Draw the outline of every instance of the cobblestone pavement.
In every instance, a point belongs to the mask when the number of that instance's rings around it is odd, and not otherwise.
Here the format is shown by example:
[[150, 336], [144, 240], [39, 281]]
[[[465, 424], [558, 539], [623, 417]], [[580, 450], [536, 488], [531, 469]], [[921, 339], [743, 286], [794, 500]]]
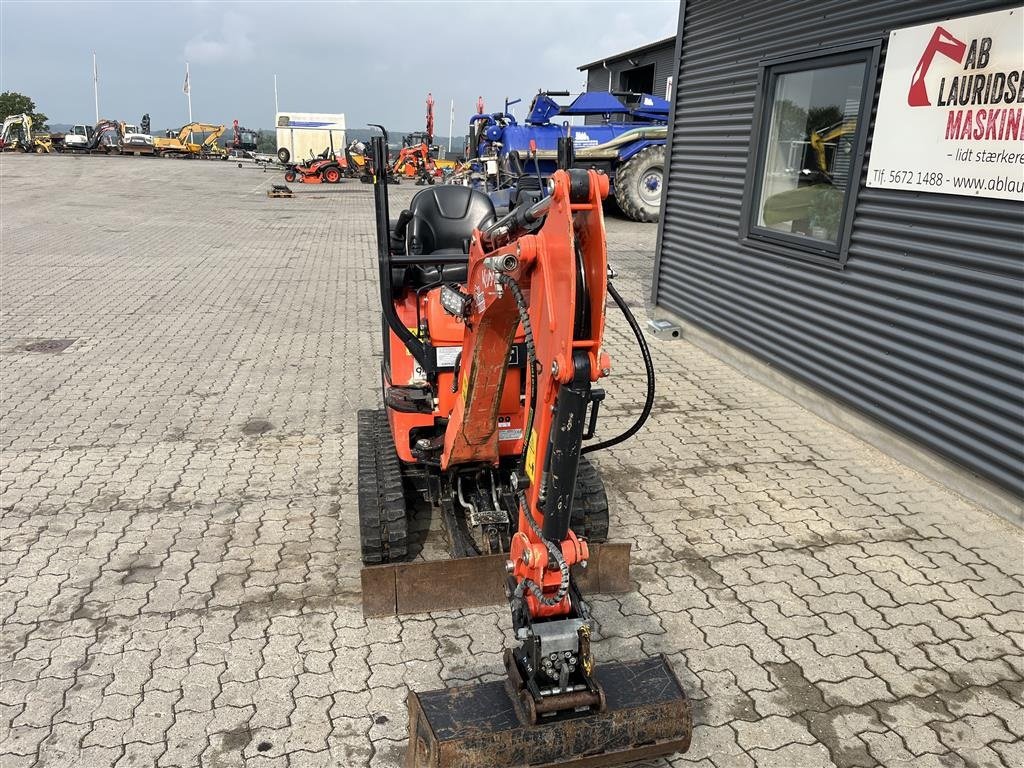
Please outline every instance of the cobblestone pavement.
[[[355, 413], [378, 404], [378, 341], [370, 190], [356, 183], [300, 189], [293, 200], [269, 200], [263, 193], [272, 176], [226, 164], [138, 159], [2, 157], [2, 623], [2, 766], [396, 766], [404, 750], [406, 692], [498, 676], [510, 621], [502, 607], [366, 622], [361, 618], [355, 504]], [[598, 659], [629, 659], [664, 651], [693, 694], [698, 723], [690, 753], [657, 766], [1024, 766], [1024, 570], [1021, 532], [917, 475], [686, 343], [654, 341], [659, 390], [656, 414], [642, 436], [598, 458], [613, 501], [613, 538], [633, 543], [635, 593], [594, 597]], [[622, 290], [643, 312], [656, 228], [611, 218], [608, 239]], [[602, 428], [608, 434], [635, 414], [643, 391], [643, 368], [615, 311], [608, 331], [615, 373]]]

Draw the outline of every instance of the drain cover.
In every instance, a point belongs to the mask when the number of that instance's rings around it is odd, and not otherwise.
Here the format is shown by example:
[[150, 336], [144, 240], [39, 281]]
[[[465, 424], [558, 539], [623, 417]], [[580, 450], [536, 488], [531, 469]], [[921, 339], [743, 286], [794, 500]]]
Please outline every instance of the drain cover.
[[77, 341], [77, 339], [36, 339], [22, 344], [18, 347], [19, 351], [38, 353], [61, 353]]
[[243, 426], [241, 431], [245, 434], [255, 436], [261, 435], [273, 429], [273, 425], [269, 421], [262, 419], [254, 418], [247, 421]]

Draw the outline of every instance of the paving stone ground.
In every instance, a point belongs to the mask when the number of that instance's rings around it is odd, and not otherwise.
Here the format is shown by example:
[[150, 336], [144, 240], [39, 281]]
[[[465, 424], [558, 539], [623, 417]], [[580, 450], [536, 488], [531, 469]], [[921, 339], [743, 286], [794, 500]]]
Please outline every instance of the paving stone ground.
[[[356, 411], [378, 405], [378, 324], [370, 190], [358, 183], [300, 189], [294, 200], [270, 200], [263, 194], [272, 176], [227, 164], [116, 158], [4, 156], [0, 161], [2, 515], [0, 757], [3, 767], [204, 766], [397, 766], [405, 747], [406, 691], [499, 677], [510, 621], [503, 607], [366, 621], [361, 618], [356, 520]], [[646, 432], [598, 458], [613, 504], [612, 538], [633, 543], [635, 593], [593, 598], [599, 659], [628, 659], [665, 652], [693, 695], [698, 724], [689, 754], [649, 765], [944, 768], [1024, 765], [1024, 552], [1021, 532], [895, 462], [683, 341], [651, 341], [660, 384], [656, 410]], [[656, 228], [610, 217], [608, 240], [620, 288], [644, 317]], [[622, 320], [612, 311], [608, 336], [615, 372], [601, 429], [608, 435], [634, 417], [643, 398], [643, 371]], [[52, 338], [71, 341], [63, 351], [49, 351]], [[405, 185], [396, 191], [396, 206], [414, 191]]]

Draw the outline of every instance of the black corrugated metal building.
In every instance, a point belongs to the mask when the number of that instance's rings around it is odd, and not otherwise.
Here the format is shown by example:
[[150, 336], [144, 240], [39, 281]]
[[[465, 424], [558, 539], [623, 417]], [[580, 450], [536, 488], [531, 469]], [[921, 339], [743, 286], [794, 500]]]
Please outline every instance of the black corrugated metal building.
[[[1015, 7], [1008, 3], [959, 0], [824, 0], [810, 4], [775, 0], [682, 0], [674, 54], [674, 92], [668, 151], [669, 159], [652, 292], [657, 307], [895, 432], [1019, 497], [1024, 495], [1022, 302], [1024, 298], [1023, 209], [1021, 201], [868, 186], [868, 174], [890, 31]], [[808, 197], [805, 180], [816, 175], [829, 181], [829, 195]], [[909, 132], [906, 142], [924, 140]]]
[[[649, 93], [664, 98], [669, 98], [670, 80], [676, 70], [675, 38], [667, 38], [649, 44], [609, 56], [581, 66], [577, 68], [587, 74], [587, 91], [592, 91]], [[586, 118], [588, 124], [601, 121], [599, 116]]]

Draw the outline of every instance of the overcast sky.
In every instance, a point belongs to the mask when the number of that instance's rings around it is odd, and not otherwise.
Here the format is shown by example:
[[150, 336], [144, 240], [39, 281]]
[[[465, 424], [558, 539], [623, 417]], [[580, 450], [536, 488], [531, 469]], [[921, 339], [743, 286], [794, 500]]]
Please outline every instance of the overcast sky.
[[151, 114], [153, 130], [187, 123], [187, 102], [182, 90], [186, 60], [191, 72], [193, 118], [199, 121], [269, 128], [274, 124], [273, 74], [277, 74], [281, 111], [344, 112], [351, 128], [377, 121], [397, 130], [420, 129], [424, 122], [426, 93], [435, 96], [436, 134], [447, 135], [450, 99], [455, 99], [456, 134], [462, 133], [479, 95], [484, 97], [489, 112], [501, 107], [506, 97], [528, 99], [539, 88], [581, 91], [585, 80], [578, 65], [675, 34], [679, 0], [628, 0], [420, 2], [336, 2], [310, 3], [245, 2], [1, 2], [0, 8], [0, 89], [28, 94], [53, 123], [94, 123], [91, 54], [95, 49], [99, 65], [100, 115], [136, 123], [144, 112]]

